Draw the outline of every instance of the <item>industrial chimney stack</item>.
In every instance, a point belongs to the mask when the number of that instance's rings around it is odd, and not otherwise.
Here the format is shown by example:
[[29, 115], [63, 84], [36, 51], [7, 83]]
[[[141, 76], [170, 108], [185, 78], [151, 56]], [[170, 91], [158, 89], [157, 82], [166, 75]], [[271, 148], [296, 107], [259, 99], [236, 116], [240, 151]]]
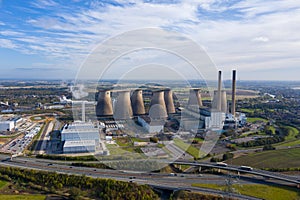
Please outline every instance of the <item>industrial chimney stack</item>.
[[221, 111], [222, 103], [221, 95], [222, 81], [222, 71], [219, 71], [218, 76], [218, 83], [217, 98], [217, 110], [220, 111]]
[[232, 100], [231, 109], [231, 113], [235, 118], [236, 108], [236, 70], [233, 70], [232, 79]]

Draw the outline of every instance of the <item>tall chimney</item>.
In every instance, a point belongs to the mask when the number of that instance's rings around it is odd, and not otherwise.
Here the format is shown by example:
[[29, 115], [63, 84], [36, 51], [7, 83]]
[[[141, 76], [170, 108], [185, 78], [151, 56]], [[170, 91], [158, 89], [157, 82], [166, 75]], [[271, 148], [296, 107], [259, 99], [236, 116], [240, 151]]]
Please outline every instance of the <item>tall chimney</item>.
[[175, 109], [173, 98], [173, 93], [170, 89], [166, 89], [164, 92], [164, 98], [166, 106], [167, 112], [168, 114], [172, 114], [176, 112]]
[[138, 90], [133, 91], [131, 98], [131, 103], [133, 114], [134, 115], [141, 115], [145, 114], [145, 110], [143, 98], [142, 91], [141, 89], [136, 89]]
[[233, 70], [232, 79], [232, 100], [231, 109], [231, 113], [235, 118], [236, 106], [235, 108], [236, 104], [236, 70]]
[[[165, 103], [164, 98], [164, 92], [163, 90], [159, 90], [157, 91], [153, 91], [153, 95], [151, 100], [149, 112], [149, 114], [151, 113], [151, 116], [149, 117], [156, 119], [166, 118], [168, 117]], [[150, 112], [151, 111], [152, 109], [152, 112]]]
[[116, 101], [114, 111], [114, 118], [118, 120], [123, 119], [128, 119], [132, 118], [133, 113], [132, 111], [130, 97], [130, 91], [118, 91], [118, 95]]
[[99, 116], [111, 116], [113, 115], [113, 111], [111, 98], [110, 94], [112, 93], [108, 90], [102, 90], [100, 91], [99, 92], [98, 101], [96, 107], [96, 115]]
[[218, 88], [217, 92], [218, 90], [217, 95], [217, 110], [220, 111], [221, 111], [222, 102], [221, 101], [221, 96], [222, 80], [222, 71], [219, 71], [218, 76]]
[[86, 121], [85, 116], [86, 118], [85, 111], [85, 105], [86, 101], [82, 101], [82, 122], [85, 122]]

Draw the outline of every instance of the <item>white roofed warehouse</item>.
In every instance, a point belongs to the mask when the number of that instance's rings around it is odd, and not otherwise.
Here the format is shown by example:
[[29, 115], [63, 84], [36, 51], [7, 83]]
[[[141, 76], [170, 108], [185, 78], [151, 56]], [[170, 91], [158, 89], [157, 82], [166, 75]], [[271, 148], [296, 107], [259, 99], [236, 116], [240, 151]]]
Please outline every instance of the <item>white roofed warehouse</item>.
[[100, 141], [100, 137], [98, 125], [94, 125], [93, 123], [75, 122], [74, 123], [65, 125], [62, 130], [61, 133], [61, 141], [64, 142], [63, 149], [63, 153], [75, 153], [92, 152], [96, 152], [97, 149], [99, 149]]

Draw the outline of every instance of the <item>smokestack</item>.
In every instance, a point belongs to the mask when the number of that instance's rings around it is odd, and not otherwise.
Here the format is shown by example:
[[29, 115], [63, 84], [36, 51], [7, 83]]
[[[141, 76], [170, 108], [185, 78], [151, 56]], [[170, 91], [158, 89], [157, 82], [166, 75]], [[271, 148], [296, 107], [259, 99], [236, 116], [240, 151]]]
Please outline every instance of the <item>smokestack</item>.
[[86, 121], [85, 116], [85, 103], [87, 102], [83, 101], [82, 102], [82, 122], [85, 122]]
[[118, 120], [123, 119], [128, 119], [132, 118], [133, 113], [132, 111], [130, 97], [130, 91], [118, 91], [118, 95], [116, 101], [114, 109], [114, 118]]
[[154, 119], [159, 119], [166, 118], [168, 117], [165, 103], [164, 98], [164, 91], [162, 90], [158, 91], [153, 91], [153, 94], [150, 105], [149, 114], [151, 114], [151, 116], [150, 117]]
[[218, 88], [217, 92], [218, 90], [217, 95], [217, 110], [220, 111], [221, 111], [222, 102], [221, 101], [221, 96], [222, 80], [222, 71], [219, 71], [218, 76]]
[[142, 91], [141, 89], [139, 89], [135, 90], [132, 94], [131, 99], [131, 104], [133, 112], [133, 115], [141, 115], [145, 114], [145, 110], [143, 98]]
[[172, 114], [176, 112], [175, 109], [173, 98], [173, 93], [170, 89], [166, 89], [164, 92], [164, 98], [166, 106], [167, 112], [168, 114]]
[[193, 89], [190, 89], [190, 91], [188, 103], [188, 107], [193, 108], [198, 108], [202, 106], [203, 106], [202, 101], [200, 90], [201, 92], [201, 90], [197, 88]]
[[231, 109], [231, 113], [235, 118], [236, 107], [235, 109], [236, 104], [235, 106], [236, 102], [236, 70], [233, 70], [232, 79], [232, 100]]
[[98, 102], [97, 101], [96, 111], [96, 115], [99, 116], [111, 116], [113, 115], [113, 111], [111, 98], [110, 94], [112, 93], [108, 90], [101, 90], [103, 91], [99, 91]]

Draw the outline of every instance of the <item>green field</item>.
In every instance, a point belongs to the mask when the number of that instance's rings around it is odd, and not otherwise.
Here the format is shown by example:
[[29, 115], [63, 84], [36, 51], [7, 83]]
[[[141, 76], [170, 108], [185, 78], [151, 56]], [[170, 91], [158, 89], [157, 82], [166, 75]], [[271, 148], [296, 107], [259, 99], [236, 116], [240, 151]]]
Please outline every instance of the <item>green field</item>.
[[231, 163], [235, 165], [246, 165], [251, 166], [257, 168], [296, 168], [300, 167], [300, 148], [294, 148], [292, 149], [285, 149], [279, 150], [265, 151], [257, 153], [255, 153], [240, 157], [227, 161], [227, 163]]
[[[253, 184], [251, 185], [233, 185], [234, 190], [240, 193], [241, 194], [251, 196], [268, 200], [298, 200], [300, 199], [300, 191], [295, 188], [281, 186], [281, 187], [270, 185], [263, 185]], [[225, 191], [225, 186], [223, 185], [209, 184], [192, 184], [192, 186], [199, 187], [215, 189], [221, 190]]]
[[175, 145], [179, 147], [181, 149], [185, 151], [191, 155], [195, 158], [197, 158], [195, 159], [201, 158], [201, 154], [199, 149], [189, 144], [188, 144], [181, 140], [177, 138], [176, 138], [172, 141], [174, 141]]
[[288, 129], [288, 136], [286, 137], [285, 138], [286, 141], [288, 141], [296, 139], [296, 137], [299, 133], [299, 131], [295, 128], [290, 126], [286, 126]]
[[0, 199], [7, 200], [45, 200], [46, 198], [46, 196], [44, 195], [0, 195]]
[[9, 183], [6, 181], [0, 180], [0, 189], [1, 189], [7, 185]]
[[259, 117], [251, 118], [253, 117], [248, 117], [247, 120], [247, 122], [252, 123], [259, 122], [257, 121], [267, 122], [267, 120], [263, 118], [257, 118]]
[[288, 135], [285, 137], [285, 141], [277, 144], [273, 146], [292, 146], [299, 145], [300, 143], [300, 139], [296, 137], [299, 135], [299, 130], [295, 128], [290, 126], [286, 126], [286, 127], [288, 130]]

